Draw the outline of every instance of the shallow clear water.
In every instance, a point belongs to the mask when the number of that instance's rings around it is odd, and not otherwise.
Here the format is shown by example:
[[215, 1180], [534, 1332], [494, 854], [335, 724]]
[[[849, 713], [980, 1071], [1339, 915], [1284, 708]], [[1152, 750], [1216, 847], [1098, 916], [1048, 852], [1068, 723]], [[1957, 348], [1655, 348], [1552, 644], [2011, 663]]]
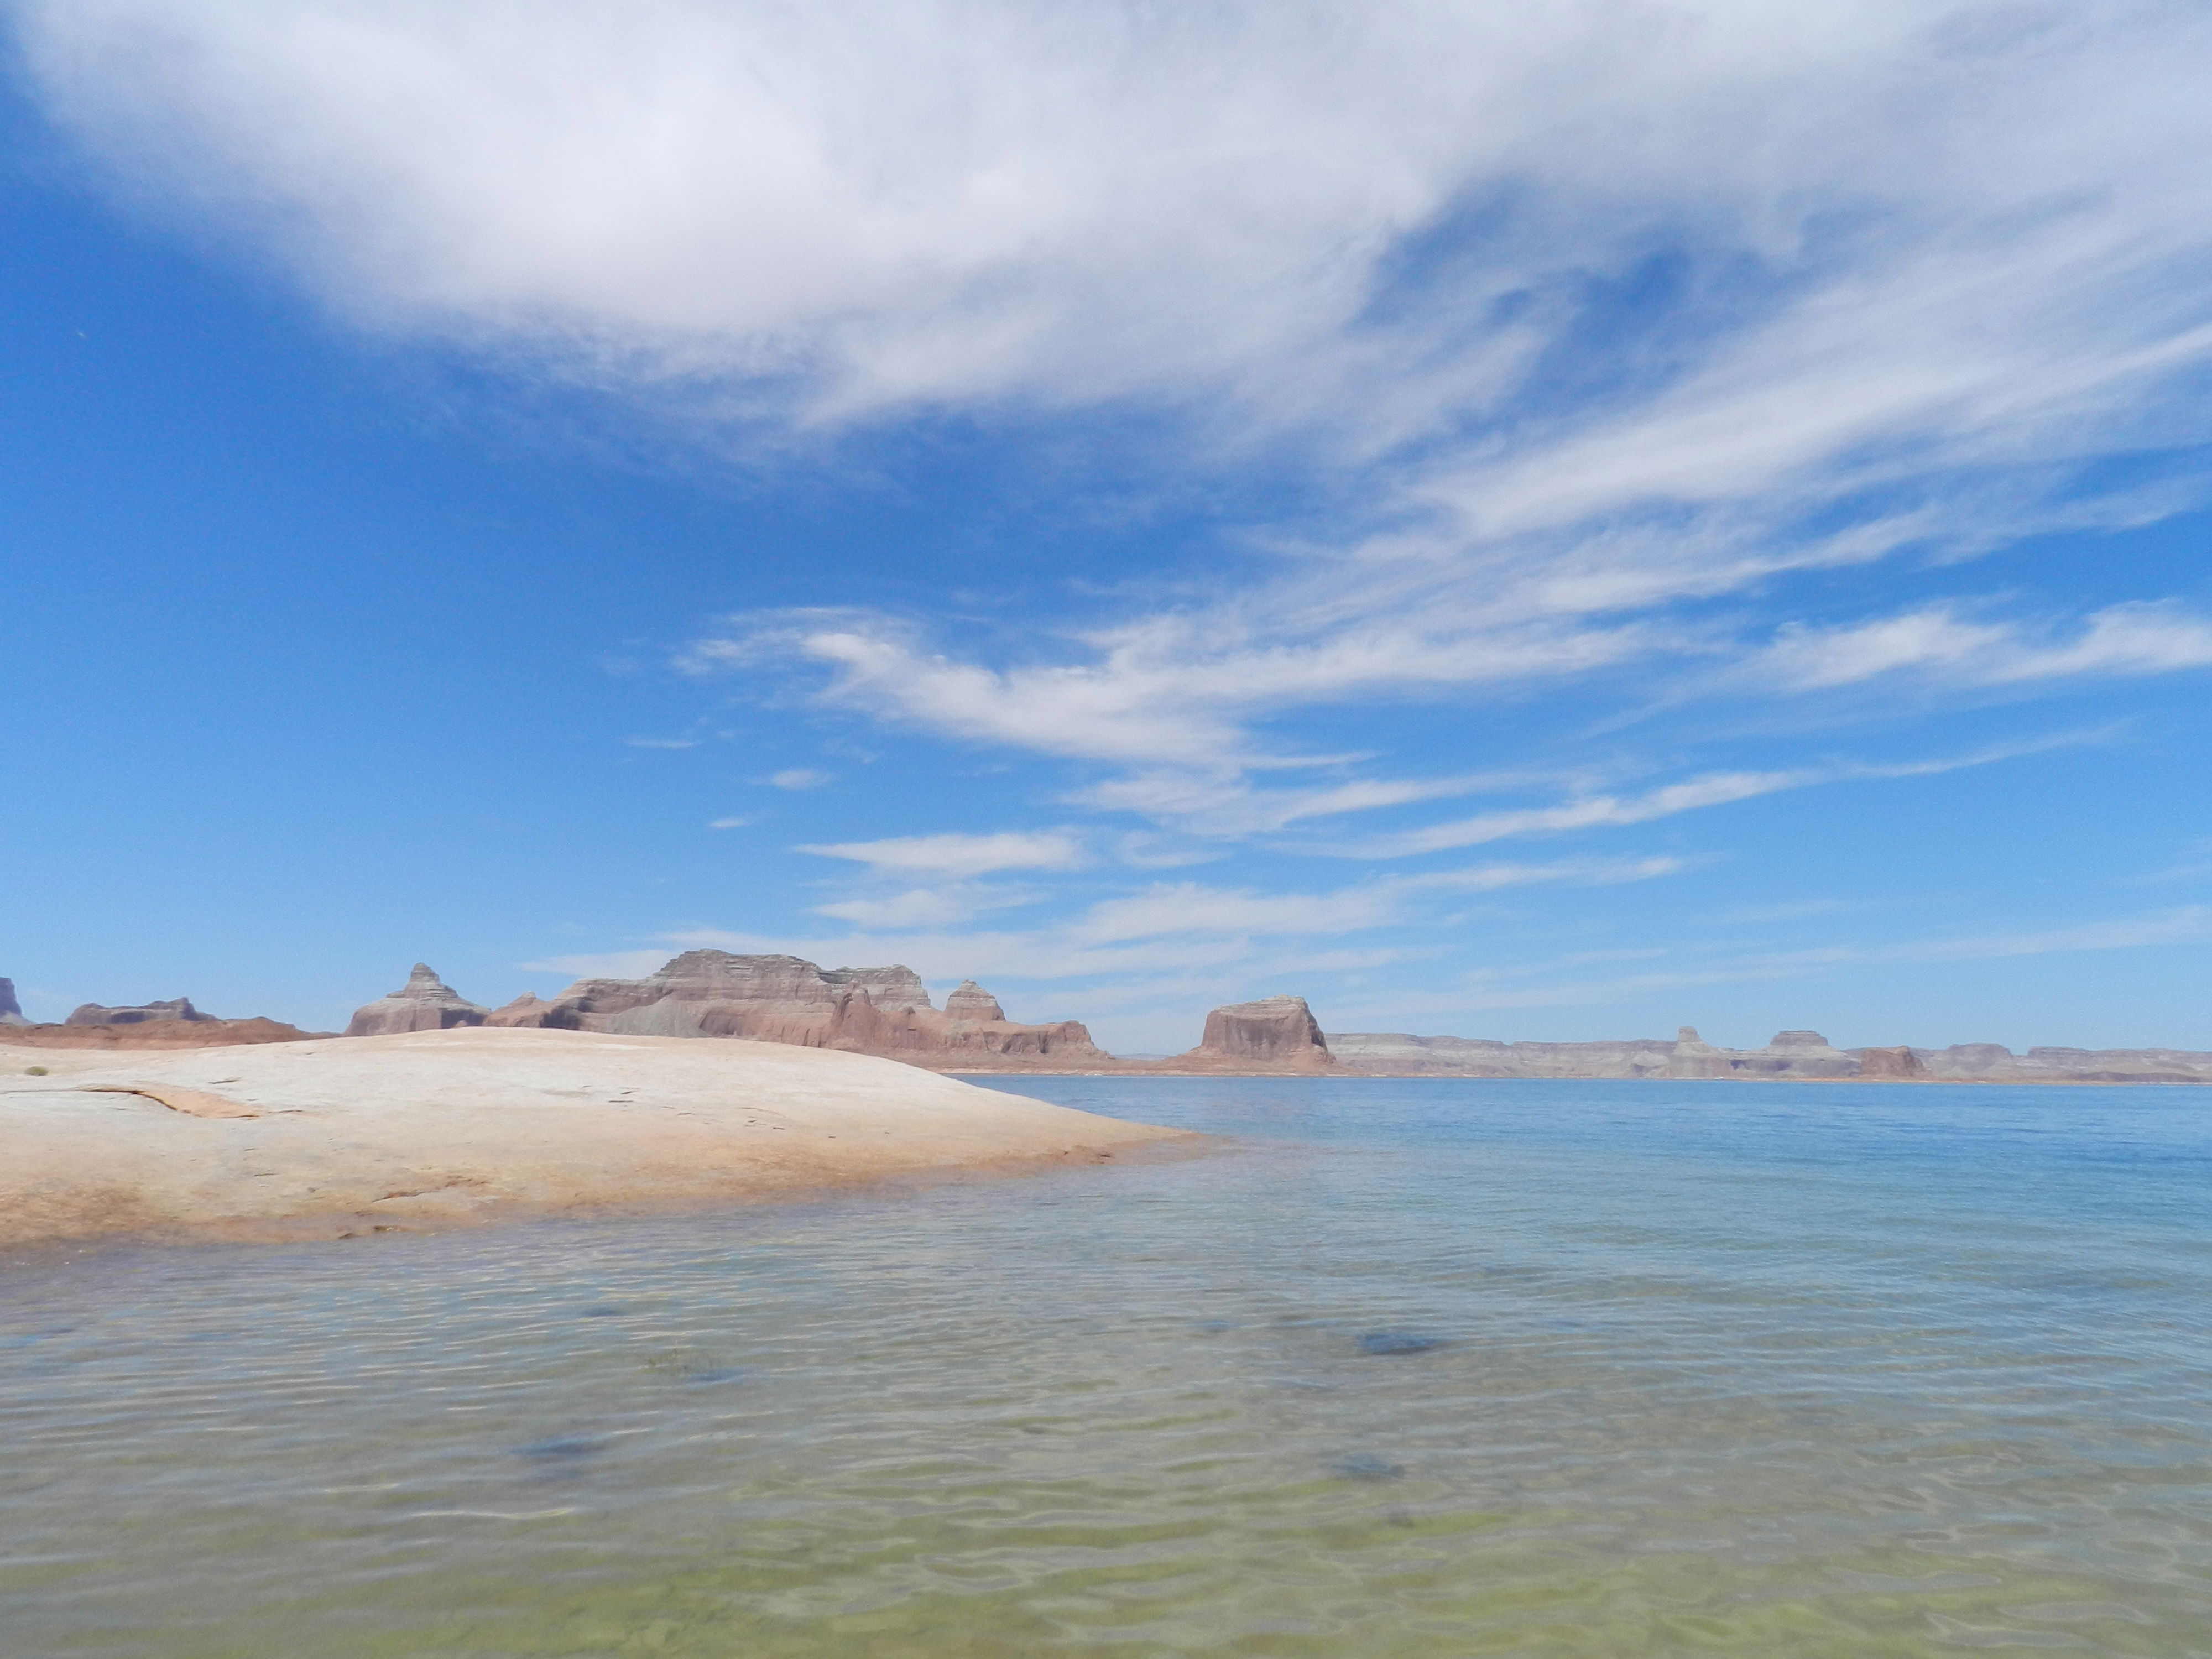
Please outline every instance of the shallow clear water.
[[1236, 1136], [1216, 1157], [643, 1222], [572, 1224], [307, 1247], [109, 1248], [0, 1256], [0, 1652], [169, 1659], [476, 1655], [960, 1656], [1916, 1655], [1995, 1647], [2160, 1656], [2212, 1654], [2212, 1098], [2205, 1091], [1066, 1078], [1009, 1085], [1052, 1100]]

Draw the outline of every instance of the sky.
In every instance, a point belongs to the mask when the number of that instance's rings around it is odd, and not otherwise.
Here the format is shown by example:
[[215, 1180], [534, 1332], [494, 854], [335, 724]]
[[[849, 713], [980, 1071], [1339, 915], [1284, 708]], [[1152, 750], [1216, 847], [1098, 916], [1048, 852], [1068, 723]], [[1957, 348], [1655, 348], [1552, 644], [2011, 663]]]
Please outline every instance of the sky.
[[1558, 1040], [1673, 1034], [1745, 1047], [1808, 1026], [1844, 1043], [2212, 1047], [2212, 11], [2150, 0], [1221, 3], [681, 0], [0, 0], [0, 963], [32, 1018], [164, 997], [331, 1030], [422, 960], [488, 1005], [706, 946], [981, 980], [1018, 1019], [1079, 1018], [1121, 1053], [1186, 1048], [1215, 1003], [1301, 994], [1328, 1029]]

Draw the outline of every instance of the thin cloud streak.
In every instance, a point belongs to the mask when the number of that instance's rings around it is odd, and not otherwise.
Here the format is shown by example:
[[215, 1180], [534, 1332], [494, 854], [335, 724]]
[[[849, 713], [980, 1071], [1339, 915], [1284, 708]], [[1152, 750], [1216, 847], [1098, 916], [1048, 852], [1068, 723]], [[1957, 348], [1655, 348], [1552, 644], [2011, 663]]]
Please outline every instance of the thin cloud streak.
[[[1611, 1002], [1680, 988], [1816, 975], [1833, 969], [1904, 964], [1999, 960], [2212, 943], [2212, 906], [2186, 906], [2156, 913], [2076, 924], [2060, 928], [1905, 941], [1887, 945], [1833, 945], [1787, 951], [1754, 953], [1714, 961], [1709, 965], [1603, 980], [1570, 981], [1515, 989], [1475, 981], [1461, 995], [1430, 1000], [1434, 1005], [1468, 1009], [1562, 1006]], [[1517, 970], [1533, 976], [1541, 968]]]
[[1888, 764], [1850, 763], [1788, 769], [1714, 773], [1630, 796], [1597, 795], [1548, 806], [1496, 811], [1328, 849], [1342, 856], [1373, 859], [1405, 857], [1522, 836], [1632, 825], [1772, 794], [1842, 781], [1929, 776], [1996, 763], [2079, 740], [2063, 738], [2031, 744], [2008, 746], [1970, 756]]
[[1745, 675], [1795, 690], [1827, 690], [1891, 675], [1917, 674], [1964, 686], [2004, 686], [2073, 676], [2135, 676], [2165, 673], [2212, 665], [2212, 624], [2171, 603], [2136, 603], [2112, 605], [2088, 616], [2069, 640], [2012, 622], [1978, 622], [1961, 615], [1957, 606], [1937, 605], [1860, 624], [1816, 629], [1802, 624], [1785, 627], [1772, 645], [1742, 665]]
[[1089, 857], [1079, 838], [1066, 832], [1004, 832], [994, 834], [954, 834], [892, 838], [872, 842], [802, 845], [795, 850], [865, 864], [878, 871], [908, 874], [923, 872], [951, 877], [973, 877], [1003, 870], [1065, 871], [1082, 867]]

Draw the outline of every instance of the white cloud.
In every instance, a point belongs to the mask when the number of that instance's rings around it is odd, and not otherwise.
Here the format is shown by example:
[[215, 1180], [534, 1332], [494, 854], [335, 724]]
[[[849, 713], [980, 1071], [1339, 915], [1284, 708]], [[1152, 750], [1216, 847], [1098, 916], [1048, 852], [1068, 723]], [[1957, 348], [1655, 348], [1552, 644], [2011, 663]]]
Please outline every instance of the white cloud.
[[1376, 880], [1325, 893], [1261, 893], [1188, 883], [1158, 885], [1144, 893], [1100, 902], [1067, 930], [1071, 938], [1089, 945], [1176, 935], [1327, 936], [1404, 923], [1410, 908], [1425, 896], [1449, 892], [1479, 893], [1543, 884], [1604, 884], [1642, 881], [1677, 873], [1686, 866], [1672, 857], [1629, 860], [1583, 860], [1546, 865], [1498, 865]]
[[1297, 823], [1495, 789], [1519, 781], [1498, 775], [1431, 780], [1355, 780], [1303, 789], [1257, 790], [1238, 772], [1150, 770], [1109, 780], [1068, 796], [1069, 802], [1106, 811], [1132, 812], [1175, 824], [1188, 832], [1221, 837], [1276, 831]]
[[[1741, 655], [1741, 617], [1685, 621], [1684, 605], [1735, 596], [1786, 606], [1784, 577], [1918, 549], [1957, 556], [2056, 526], [2155, 518], [2203, 493], [2195, 476], [2126, 487], [2093, 483], [2090, 464], [2211, 438], [2212, 270], [2212, 14], [2184, 0], [2088, 0], [2064, 8], [1978, 0], [1610, 0], [1553, 7], [1378, 0], [1158, 7], [1125, 0], [825, 0], [812, 5], [568, 0], [12, 0], [25, 65], [46, 104], [149, 210], [221, 224], [361, 326], [458, 343], [514, 370], [605, 388], [772, 443], [945, 408], [994, 423], [1098, 408], [1154, 414], [1167, 428], [1146, 464], [1217, 473], [1246, 461], [1316, 468], [1346, 508], [1332, 536], [1273, 537], [1273, 556], [1182, 604], [1075, 622], [1019, 656], [951, 656], [895, 619], [828, 613], [739, 619], [688, 653], [694, 667], [810, 672], [830, 703], [962, 740], [1127, 766], [1089, 803], [1231, 835], [1417, 799], [1432, 786], [1356, 780], [1308, 790], [1245, 790], [1240, 771], [1296, 752], [1274, 728], [1312, 706], [1513, 691]], [[2139, 605], [2047, 628], [1927, 607], [1880, 623], [1785, 630], [1764, 658], [1765, 686], [1807, 692], [1911, 672], [1946, 684], [2028, 685], [2203, 662], [2204, 627], [2173, 609]], [[1798, 783], [1747, 771], [1438, 827], [1429, 846], [1648, 818]]]
[[1374, 838], [1334, 850], [1360, 858], [1395, 858], [1481, 844], [1514, 837], [1630, 825], [1789, 791], [1850, 780], [1875, 780], [1926, 776], [1987, 764], [2076, 740], [2063, 738], [1990, 750], [1970, 756], [1890, 764], [1843, 763], [1798, 769], [1713, 772], [1633, 795], [1592, 794], [1545, 806], [1498, 811]]
[[829, 774], [809, 769], [790, 769], [775, 772], [766, 781], [773, 787], [787, 791], [802, 792], [822, 787], [833, 781]]
[[747, 827], [753, 820], [744, 817], [729, 817], [711, 821], [708, 827], [716, 830], [725, 830]]
[[[1548, 978], [1548, 969], [1574, 963], [1540, 963], [1478, 976], [1456, 1003], [1468, 1008], [1530, 1007], [1601, 1003], [1679, 987], [1806, 977], [1836, 970], [1899, 964], [1981, 961], [2212, 943], [2212, 906], [2188, 906], [2160, 912], [2094, 921], [2045, 930], [1893, 941], [1886, 944], [1842, 943], [1794, 951], [1705, 955], [1657, 972], [1605, 980]], [[1515, 987], [1516, 977], [1542, 982]]]
[[805, 845], [797, 850], [866, 864], [876, 871], [907, 873], [923, 872], [954, 878], [968, 878], [1002, 870], [1067, 870], [1079, 867], [1088, 857], [1079, 839], [1061, 830], [978, 835], [952, 834], [895, 838], [865, 842]]
[[945, 886], [913, 889], [884, 896], [850, 898], [816, 906], [814, 913], [867, 929], [893, 932], [945, 927], [963, 921], [984, 911], [1017, 907], [1034, 902], [1039, 895], [1028, 890], [963, 883]]
[[2212, 665], [2212, 624], [2171, 603], [2132, 603], [2112, 606], [2090, 615], [2069, 636], [2007, 621], [1978, 622], [1961, 616], [1956, 607], [1937, 605], [1860, 624], [1823, 629], [1796, 625], [1785, 628], [1768, 649], [1745, 666], [1750, 673], [1796, 690], [1828, 689], [1907, 672], [1964, 684], [2001, 686], [2075, 676], [2139, 676]]
[[652, 750], [678, 750], [698, 747], [703, 740], [696, 738], [659, 738], [631, 737], [623, 740], [627, 746]]

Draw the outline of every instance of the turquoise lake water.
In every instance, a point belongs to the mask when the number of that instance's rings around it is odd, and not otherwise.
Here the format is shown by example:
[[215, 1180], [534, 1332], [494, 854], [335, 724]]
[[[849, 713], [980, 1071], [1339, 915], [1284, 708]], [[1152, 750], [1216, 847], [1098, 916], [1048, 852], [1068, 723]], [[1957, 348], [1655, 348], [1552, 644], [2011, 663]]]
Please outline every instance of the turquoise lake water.
[[1072, 1079], [1009, 1083], [1018, 1093], [1233, 1137], [1217, 1156], [695, 1215], [295, 1246], [45, 1249], [0, 1256], [0, 1654], [156, 1659], [384, 1659], [406, 1655], [965, 1656], [1931, 1656], [1974, 1649], [2212, 1655], [2212, 1090]]

